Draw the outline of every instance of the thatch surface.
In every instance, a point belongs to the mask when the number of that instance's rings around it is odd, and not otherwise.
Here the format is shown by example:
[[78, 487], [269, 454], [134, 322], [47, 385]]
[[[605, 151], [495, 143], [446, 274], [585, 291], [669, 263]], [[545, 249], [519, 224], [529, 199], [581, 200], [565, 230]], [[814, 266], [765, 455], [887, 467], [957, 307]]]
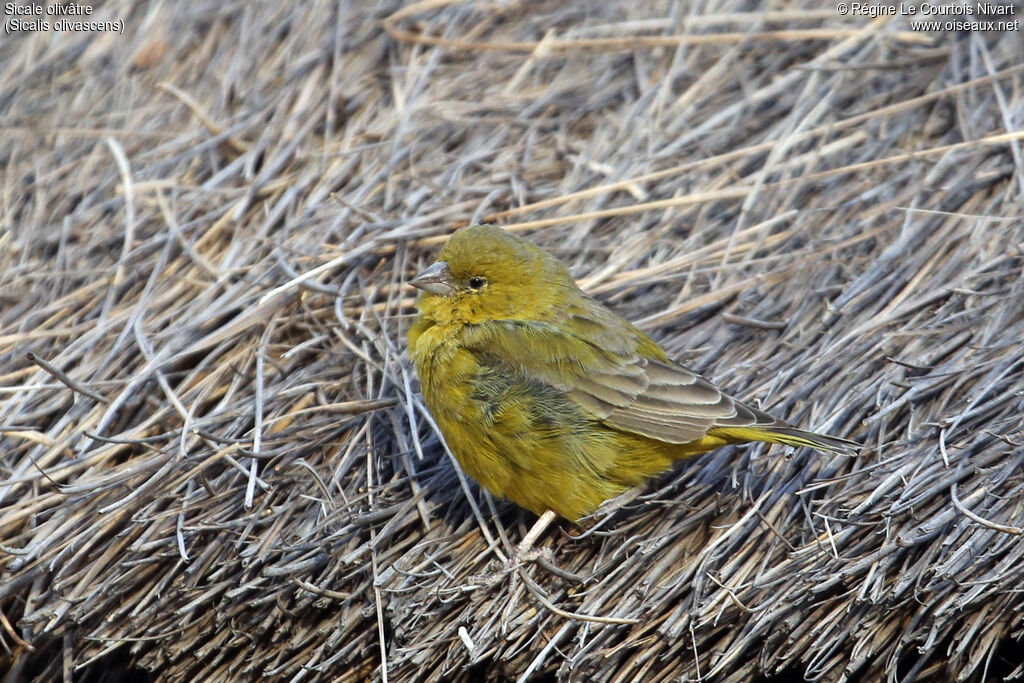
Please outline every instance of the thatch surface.
[[[776, 14], [750, 13], [748, 3], [436, 2], [401, 8], [395, 3], [131, 3], [98, 3], [93, 18], [124, 19], [125, 33], [8, 35], [0, 44], [0, 633], [10, 677], [75, 678], [115, 660], [157, 671], [161, 679], [429, 680], [553, 674], [571, 680], [741, 680], [782, 671], [823, 679], [975, 680], [1022, 671], [1024, 556], [1024, 224], [1022, 220], [1024, 83], [1020, 32], [912, 32], [908, 18], [839, 17], [832, 7], [778, 3]], [[724, 449], [687, 463], [581, 528], [562, 522], [537, 541], [546, 556], [506, 572], [504, 561], [533, 518], [462, 483], [427, 421], [403, 347], [415, 294], [403, 284], [456, 225], [488, 219], [521, 231], [568, 262], [590, 292], [640, 324], [682, 361], [792, 423], [864, 442], [857, 458], [762, 447]]]

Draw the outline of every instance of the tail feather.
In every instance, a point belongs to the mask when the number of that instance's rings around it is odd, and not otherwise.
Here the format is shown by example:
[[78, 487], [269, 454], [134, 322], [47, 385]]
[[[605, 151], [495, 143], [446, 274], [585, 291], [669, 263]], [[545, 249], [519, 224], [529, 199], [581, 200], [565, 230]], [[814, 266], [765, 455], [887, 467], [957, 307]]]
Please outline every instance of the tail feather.
[[821, 451], [849, 454], [855, 454], [862, 445], [854, 441], [838, 437], [811, 432], [787, 426], [769, 426], [765, 425], [740, 428], [718, 428], [711, 430], [709, 434], [720, 436], [730, 441], [741, 442], [759, 441], [763, 442], [784, 444], [799, 447], [808, 447]]
[[767, 430], [779, 443], [796, 446], [807, 446], [821, 451], [845, 453], [851, 454], [857, 452], [861, 445], [857, 442], [843, 438], [811, 432], [790, 427], [774, 427]]

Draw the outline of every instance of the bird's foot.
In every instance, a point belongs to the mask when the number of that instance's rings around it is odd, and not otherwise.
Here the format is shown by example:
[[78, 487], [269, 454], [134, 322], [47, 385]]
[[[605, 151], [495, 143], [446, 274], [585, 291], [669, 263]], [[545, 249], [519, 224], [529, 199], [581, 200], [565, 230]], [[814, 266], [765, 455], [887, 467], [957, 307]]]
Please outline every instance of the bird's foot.
[[527, 565], [535, 563], [554, 574], [575, 582], [581, 582], [582, 578], [557, 566], [551, 549], [546, 547], [534, 547], [540, 537], [556, 518], [556, 514], [549, 510], [540, 516], [500, 568], [477, 577], [477, 581], [487, 586], [492, 586], [501, 581], [508, 576], [517, 574]]

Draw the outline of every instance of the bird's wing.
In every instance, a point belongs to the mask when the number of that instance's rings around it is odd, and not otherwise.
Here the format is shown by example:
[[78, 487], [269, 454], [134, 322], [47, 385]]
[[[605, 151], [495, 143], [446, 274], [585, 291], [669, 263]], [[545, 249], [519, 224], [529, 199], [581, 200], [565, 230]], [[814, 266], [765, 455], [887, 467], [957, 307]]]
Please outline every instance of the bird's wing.
[[603, 418], [606, 423], [614, 427], [671, 443], [684, 443], [702, 438], [713, 427], [742, 427], [756, 425], [779, 425], [783, 424], [766, 414], [738, 401], [707, 380], [680, 365], [649, 359], [644, 367], [648, 386], [622, 404], [612, 404], [604, 400], [593, 380], [602, 378], [589, 378], [567, 394], [570, 398], [589, 411]]
[[483, 357], [485, 362], [501, 363], [519, 368], [530, 376], [563, 390], [567, 397], [586, 411], [613, 427], [671, 443], [685, 443], [702, 438], [710, 428], [786, 424], [729, 396], [716, 386], [688, 369], [666, 360], [655, 360], [639, 352], [642, 343], [654, 344], [632, 326], [605, 309], [597, 321], [590, 315], [572, 324], [556, 325], [544, 322], [500, 320], [466, 327], [463, 340], [465, 347]]

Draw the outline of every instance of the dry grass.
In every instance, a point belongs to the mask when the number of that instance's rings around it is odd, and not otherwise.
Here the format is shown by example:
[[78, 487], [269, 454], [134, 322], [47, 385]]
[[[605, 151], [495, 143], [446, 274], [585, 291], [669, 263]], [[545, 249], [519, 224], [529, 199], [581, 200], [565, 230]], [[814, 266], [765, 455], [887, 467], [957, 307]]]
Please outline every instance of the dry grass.
[[[783, 671], [821, 680], [975, 680], [1023, 672], [1024, 586], [1024, 219], [1024, 74], [1021, 33], [914, 33], [906, 18], [841, 17], [812, 3], [750, 14], [746, 3], [432, 2], [184, 3], [98, 3], [93, 17], [125, 20], [126, 33], [28, 34], [0, 41], [0, 657], [13, 678], [81, 678], [118, 662], [154, 669], [161, 679], [422, 680], [547, 676], [576, 680], [743, 680]], [[691, 461], [578, 528], [563, 522], [544, 534], [541, 560], [508, 572], [503, 561], [533, 519], [463, 480], [437, 442], [402, 350], [415, 295], [404, 283], [456, 226], [487, 219], [524, 232], [568, 262], [590, 292], [640, 323], [678, 358], [738, 394], [799, 425], [861, 440], [865, 449], [855, 458], [763, 447], [725, 449]]]

